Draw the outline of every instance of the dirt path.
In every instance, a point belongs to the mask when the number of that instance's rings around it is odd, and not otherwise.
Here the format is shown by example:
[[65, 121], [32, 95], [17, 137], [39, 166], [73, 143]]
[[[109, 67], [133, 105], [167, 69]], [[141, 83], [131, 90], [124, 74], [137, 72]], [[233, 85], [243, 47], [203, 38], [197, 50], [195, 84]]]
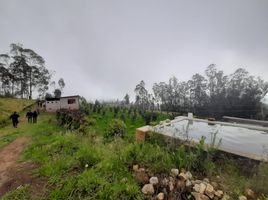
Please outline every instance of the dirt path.
[[10, 183], [10, 180], [15, 178], [19, 178], [14, 171], [23, 166], [21, 165], [25, 165], [25, 163], [18, 163], [17, 161], [25, 146], [29, 138], [25, 137], [20, 137], [15, 140], [0, 150], [0, 196], [8, 190], [6, 186], [9, 181]]

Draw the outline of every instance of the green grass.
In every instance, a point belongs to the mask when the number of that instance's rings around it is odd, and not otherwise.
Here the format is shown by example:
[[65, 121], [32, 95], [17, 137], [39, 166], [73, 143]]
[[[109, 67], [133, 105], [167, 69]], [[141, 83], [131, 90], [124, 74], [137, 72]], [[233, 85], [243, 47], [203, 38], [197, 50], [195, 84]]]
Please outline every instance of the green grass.
[[[146, 143], [136, 143], [133, 138], [134, 134], [136, 128], [146, 124], [140, 115], [134, 120], [129, 117], [127, 111], [120, 111], [117, 118], [125, 120], [127, 136], [124, 138], [117, 137], [107, 141], [103, 138], [104, 132], [110, 123], [115, 117], [113, 112], [107, 109], [105, 113], [93, 113], [88, 117], [90, 122], [86, 132], [70, 131], [58, 126], [55, 116], [50, 114], [41, 113], [40, 118], [37, 124], [28, 124], [24, 121], [17, 130], [9, 126], [1, 129], [0, 140], [0, 147], [2, 147], [10, 142], [16, 137], [24, 135], [32, 138], [22, 157], [23, 160], [32, 161], [38, 165], [37, 174], [42, 177], [46, 177], [47, 183], [44, 191], [40, 193], [36, 194], [29, 189], [30, 186], [26, 186], [8, 193], [2, 199], [67, 199], [71, 200], [82, 199], [102, 199], [106, 200], [121, 199], [147, 199], [141, 192], [141, 186], [137, 183], [132, 174], [132, 164], [138, 164], [147, 168], [156, 173], [164, 173], [168, 174], [171, 168], [185, 168], [190, 170], [196, 175], [201, 175], [200, 171], [208, 175], [212, 179], [220, 174], [222, 183], [226, 186], [226, 190], [230, 192], [233, 198], [243, 193], [244, 187], [251, 187], [256, 180], [267, 175], [266, 166], [261, 166], [258, 174], [252, 179], [241, 174], [235, 161], [226, 162], [225, 164], [214, 162], [206, 157], [201, 148], [197, 149], [186, 148], [181, 146], [170, 148], [170, 143], [154, 135], [148, 139]], [[157, 121], [165, 119], [169, 116], [164, 114], [160, 114]], [[263, 187], [259, 186], [261, 192]]]
[[24, 99], [6, 98], [0, 98], [0, 121], [5, 120], [15, 111], [19, 112], [23, 110], [26, 106], [27, 107], [31, 105], [34, 104], [35, 101], [33, 100]]

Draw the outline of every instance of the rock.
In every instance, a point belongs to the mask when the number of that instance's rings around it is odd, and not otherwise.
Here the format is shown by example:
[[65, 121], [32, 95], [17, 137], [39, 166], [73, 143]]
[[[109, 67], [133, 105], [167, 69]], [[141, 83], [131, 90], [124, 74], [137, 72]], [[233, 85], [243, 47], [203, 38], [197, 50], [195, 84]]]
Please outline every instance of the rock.
[[182, 173], [179, 174], [179, 178], [182, 180], [186, 181], [187, 179], [187, 178], [186, 174], [182, 172]]
[[205, 194], [210, 198], [212, 199], [214, 196], [215, 191], [214, 190], [213, 186], [209, 184], [207, 184], [207, 186], [205, 190]]
[[203, 183], [199, 183], [201, 184], [195, 184], [193, 188], [193, 189], [195, 192], [203, 194], [204, 193], [206, 189], [206, 185]]
[[247, 188], [245, 191], [245, 193], [244, 193], [246, 197], [250, 199], [254, 199], [254, 193], [251, 189]]
[[192, 172], [187, 171], [185, 174], [187, 179], [191, 180], [193, 177], [191, 173]]
[[145, 184], [142, 189], [142, 193], [145, 194], [151, 195], [154, 194], [154, 189], [153, 184]]
[[177, 169], [171, 169], [171, 173], [170, 173], [172, 177], [177, 177], [179, 173], [179, 170]]
[[215, 190], [218, 189], [218, 183], [214, 182], [211, 182], [212, 187], [213, 186]]
[[204, 178], [203, 181], [203, 182], [207, 183], [211, 183], [210, 182], [208, 178]]
[[165, 178], [161, 181], [161, 184], [164, 186], [168, 186], [169, 181], [167, 180], [169, 179]]
[[247, 200], [247, 197], [242, 195], [242, 196], [239, 197], [239, 200]]
[[222, 198], [224, 193], [222, 192], [224, 191], [218, 190], [216, 191], [215, 191], [214, 195], [220, 199]]
[[195, 199], [196, 200], [209, 200], [209, 196], [208, 198], [206, 195], [198, 193], [199, 192], [193, 192], [191, 193], [192, 195]]
[[202, 181], [200, 180], [196, 180], [192, 181], [193, 185], [202, 183]]
[[141, 172], [145, 172], [147, 171], [143, 168], [139, 168], [138, 171]]
[[136, 179], [138, 183], [145, 184], [149, 182], [149, 178], [148, 174], [144, 171], [139, 171], [134, 173], [135, 179]]
[[138, 170], [139, 172], [139, 165], [133, 165], [133, 171], [137, 172]]
[[174, 183], [170, 181], [169, 181], [168, 185], [169, 187], [169, 191], [173, 191], [174, 189]]
[[164, 192], [163, 194], [162, 192], [157, 195], [157, 200], [164, 200], [165, 194], [164, 196]]
[[178, 189], [183, 190], [184, 190], [185, 186], [186, 186], [186, 182], [183, 180], [178, 180], [176, 185]]
[[157, 185], [159, 182], [157, 177], [151, 177], [149, 180], [150, 183], [154, 185]]
[[169, 177], [169, 181], [175, 183], [175, 179], [173, 177]]
[[189, 180], [187, 180], [186, 183], [186, 187], [191, 187], [192, 186], [192, 182]]

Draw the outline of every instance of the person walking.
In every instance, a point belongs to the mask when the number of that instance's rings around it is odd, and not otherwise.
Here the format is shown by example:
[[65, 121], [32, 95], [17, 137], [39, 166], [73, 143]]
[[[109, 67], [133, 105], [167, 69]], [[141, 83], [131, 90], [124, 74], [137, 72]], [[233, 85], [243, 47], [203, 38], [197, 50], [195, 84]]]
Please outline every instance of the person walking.
[[38, 114], [36, 110], [32, 113], [33, 121], [33, 123], [37, 123], [37, 120]]
[[20, 117], [15, 111], [10, 117], [11, 121], [12, 119], [13, 127], [16, 128], [17, 128], [19, 122], [18, 118]]
[[26, 116], [28, 119], [28, 123], [33, 123], [33, 113], [30, 111], [29, 110], [26, 114]]

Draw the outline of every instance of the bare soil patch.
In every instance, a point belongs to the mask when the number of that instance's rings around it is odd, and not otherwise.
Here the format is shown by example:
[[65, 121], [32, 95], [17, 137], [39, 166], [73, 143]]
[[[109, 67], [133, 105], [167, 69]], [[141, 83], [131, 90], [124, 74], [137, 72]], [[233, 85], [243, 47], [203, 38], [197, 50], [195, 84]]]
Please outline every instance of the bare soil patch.
[[41, 191], [44, 185], [44, 181], [39, 178], [41, 177], [36, 177], [33, 172], [38, 167], [34, 164], [29, 162], [19, 162], [17, 161], [19, 157], [26, 145], [30, 138], [24, 137], [19, 137], [11, 143], [4, 147], [0, 152], [0, 197], [7, 192], [17, 188], [19, 186], [28, 184], [31, 185], [31, 188], [34, 188], [35, 192]]

